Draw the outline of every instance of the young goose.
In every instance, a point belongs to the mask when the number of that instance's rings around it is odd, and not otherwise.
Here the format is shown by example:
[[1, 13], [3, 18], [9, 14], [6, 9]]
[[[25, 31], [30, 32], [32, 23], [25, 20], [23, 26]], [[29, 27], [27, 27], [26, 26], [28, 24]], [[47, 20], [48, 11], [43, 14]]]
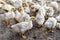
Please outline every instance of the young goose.
[[44, 16], [46, 15], [46, 11], [45, 6], [40, 6], [37, 2], [34, 7], [35, 7], [35, 10], [40, 10]]
[[28, 3], [24, 2], [23, 1], [22, 5], [24, 9], [24, 10], [26, 13], [30, 13], [30, 9]]
[[36, 14], [38, 11], [40, 7], [41, 6], [37, 3], [33, 5], [32, 4], [30, 8], [31, 14], [32, 16], [36, 16]]
[[19, 8], [22, 4], [22, 0], [17, 0], [19, 1], [16, 0], [14, 4], [15, 9], [16, 8]]
[[53, 7], [53, 8], [55, 11], [58, 10], [58, 3], [54, 0], [50, 3], [49, 7], [50, 6]]
[[27, 3], [29, 3], [33, 2], [33, 0], [27, 0]]
[[15, 17], [15, 13], [12, 11], [13, 12], [8, 12], [4, 13], [6, 21], [7, 20]]
[[41, 11], [42, 11], [43, 16], [46, 16], [46, 10], [44, 6], [42, 6], [38, 9]]
[[48, 18], [48, 19], [44, 24], [46, 28], [51, 29], [53, 29], [51, 31], [56, 27], [57, 21], [54, 17], [52, 17]]
[[0, 0], [0, 7], [3, 7], [6, 3], [4, 1]]
[[15, 13], [15, 19], [19, 22], [25, 21], [29, 21], [30, 19], [29, 13], [28, 15], [26, 12], [22, 11], [20, 12], [16, 10]]
[[8, 26], [9, 26], [10, 20], [10, 19], [14, 19], [15, 17], [15, 15], [13, 11], [11, 12], [6, 12], [2, 14], [0, 14], [0, 18], [1, 20], [5, 20], [7, 25]]
[[28, 2], [29, 8], [30, 8], [34, 6], [36, 4], [33, 2], [29, 3]]
[[35, 3], [34, 7], [37, 9], [39, 9], [41, 6], [37, 3]]
[[0, 7], [0, 14], [4, 14], [5, 13], [9, 11], [7, 10], [6, 10]]
[[13, 30], [14, 31], [18, 33], [21, 32], [23, 33], [28, 30], [32, 28], [33, 26], [32, 21], [28, 21], [30, 22], [21, 22], [11, 26], [11, 27]]
[[54, 12], [54, 9], [51, 7], [47, 6], [46, 9], [46, 15], [49, 17], [53, 16]]
[[33, 1], [31, 0], [21, 0], [24, 2], [31, 3]]
[[26, 39], [26, 36], [24, 35], [23, 34], [28, 30], [32, 29], [33, 25], [32, 21], [31, 20], [28, 22], [22, 22], [15, 24], [11, 26], [12, 30], [17, 33], [21, 35], [19, 36], [22, 36], [22, 38]]
[[[8, 20], [15, 17], [14, 11], [12, 10], [14, 10], [13, 7], [10, 7], [10, 9], [6, 7], [5, 8], [3, 7], [0, 8], [1, 10], [0, 9], [1, 13], [0, 15], [2, 16], [3, 14], [4, 18], [1, 19]], [[9, 9], [9, 10], [8, 11], [8, 9]]]
[[60, 29], [60, 23], [57, 23], [56, 27], [59, 29]]
[[14, 9], [16, 8], [11, 5], [7, 4], [5, 4], [2, 8], [6, 10], [11, 11]]
[[37, 3], [39, 3], [39, 5], [43, 6], [44, 1], [42, 0], [37, 0]]
[[36, 18], [36, 22], [39, 24], [37, 25], [43, 25], [43, 24], [45, 20], [44, 16], [40, 10], [37, 12]]
[[7, 3], [14, 6], [16, 8], [20, 8], [18, 7], [22, 5], [22, 0], [17, 0], [19, 1], [15, 0], [7, 0]]
[[60, 22], [60, 16], [59, 14], [56, 18], [57, 21]]

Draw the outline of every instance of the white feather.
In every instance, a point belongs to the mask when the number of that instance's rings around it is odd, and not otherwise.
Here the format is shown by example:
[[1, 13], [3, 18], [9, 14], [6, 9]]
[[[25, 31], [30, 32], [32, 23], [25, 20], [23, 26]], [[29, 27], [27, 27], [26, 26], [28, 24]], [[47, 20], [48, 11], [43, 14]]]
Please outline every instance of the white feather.
[[60, 23], [57, 23], [57, 28], [59, 28], [60, 30]]
[[15, 16], [14, 12], [6, 12], [8, 13], [4, 13], [5, 19], [7, 20], [13, 18], [15, 18]]
[[11, 5], [7, 4], [2, 7], [2, 8], [6, 10], [10, 11], [14, 8], [16, 8]]
[[31, 0], [23, 0], [23, 2], [27, 2], [31, 3], [33, 1]]
[[57, 21], [55, 18], [51, 17], [52, 18], [48, 18], [48, 19], [45, 23], [44, 25], [48, 28], [50, 29], [51, 28], [55, 28]]
[[56, 19], [59, 23], [60, 22], [60, 15], [56, 17]]
[[44, 21], [45, 21], [44, 17], [42, 13], [40, 14], [41, 13], [37, 13], [36, 17], [36, 21], [39, 25], [43, 25]]
[[29, 7], [25, 7], [24, 10], [26, 13], [30, 13], [30, 8]]
[[43, 16], [46, 16], [46, 10], [44, 6], [42, 6], [38, 9], [42, 12]]
[[20, 18], [21, 17], [21, 13], [17, 10], [15, 12], [15, 18], [16, 20]]
[[54, 2], [51, 2], [49, 6], [54, 7], [55, 7], [56, 11], [58, 8], [58, 4], [55, 0]]
[[15, 19], [19, 22], [25, 21], [29, 21], [30, 20], [30, 16], [26, 13], [25, 12], [19, 13], [17, 10], [15, 13]]
[[19, 1], [15, 1], [14, 6], [14, 7], [19, 8], [22, 4], [22, 0], [17, 0]]
[[47, 15], [49, 16], [53, 16], [54, 12], [53, 8], [51, 7], [46, 7], [47, 11]]
[[22, 22], [11, 26], [11, 27], [14, 31], [19, 33], [20, 32], [24, 33], [26, 31], [32, 28], [33, 26], [32, 21], [28, 22]]

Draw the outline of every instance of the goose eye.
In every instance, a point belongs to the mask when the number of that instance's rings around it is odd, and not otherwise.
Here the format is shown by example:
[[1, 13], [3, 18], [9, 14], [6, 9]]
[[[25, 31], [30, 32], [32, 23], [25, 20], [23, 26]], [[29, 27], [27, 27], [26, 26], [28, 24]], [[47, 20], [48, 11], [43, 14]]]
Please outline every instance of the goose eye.
[[38, 12], [38, 10], [35, 11]]
[[4, 10], [7, 12], [8, 12], [8, 10]]

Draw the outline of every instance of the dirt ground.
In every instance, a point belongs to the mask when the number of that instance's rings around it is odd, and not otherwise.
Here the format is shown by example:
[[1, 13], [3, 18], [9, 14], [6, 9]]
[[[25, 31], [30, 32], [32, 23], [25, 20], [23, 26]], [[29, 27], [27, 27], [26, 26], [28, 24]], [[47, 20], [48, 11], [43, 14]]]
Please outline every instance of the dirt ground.
[[[1, 21], [0, 24], [0, 40], [60, 40], [60, 29], [55, 29], [54, 32], [49, 32], [45, 29], [47, 28], [41, 27], [42, 28], [37, 28], [37, 25], [34, 21], [33, 24], [34, 22], [34, 27], [30, 30], [26, 31], [24, 35], [28, 37], [25, 39], [24, 39], [17, 33], [16, 33], [9, 28], [7, 26], [5, 21]], [[11, 20], [13, 21], [12, 24], [16, 23], [15, 20]], [[60, 14], [60, 10], [59, 9], [57, 13]], [[56, 15], [56, 14], [55, 13], [55, 15]]]

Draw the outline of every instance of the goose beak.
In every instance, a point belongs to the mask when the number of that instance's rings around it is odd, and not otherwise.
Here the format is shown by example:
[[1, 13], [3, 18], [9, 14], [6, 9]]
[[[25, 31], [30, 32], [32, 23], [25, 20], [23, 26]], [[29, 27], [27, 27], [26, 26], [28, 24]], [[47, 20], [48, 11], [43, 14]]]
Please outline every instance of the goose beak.
[[36, 21], [36, 17], [32, 16], [31, 19], [32, 21]]

